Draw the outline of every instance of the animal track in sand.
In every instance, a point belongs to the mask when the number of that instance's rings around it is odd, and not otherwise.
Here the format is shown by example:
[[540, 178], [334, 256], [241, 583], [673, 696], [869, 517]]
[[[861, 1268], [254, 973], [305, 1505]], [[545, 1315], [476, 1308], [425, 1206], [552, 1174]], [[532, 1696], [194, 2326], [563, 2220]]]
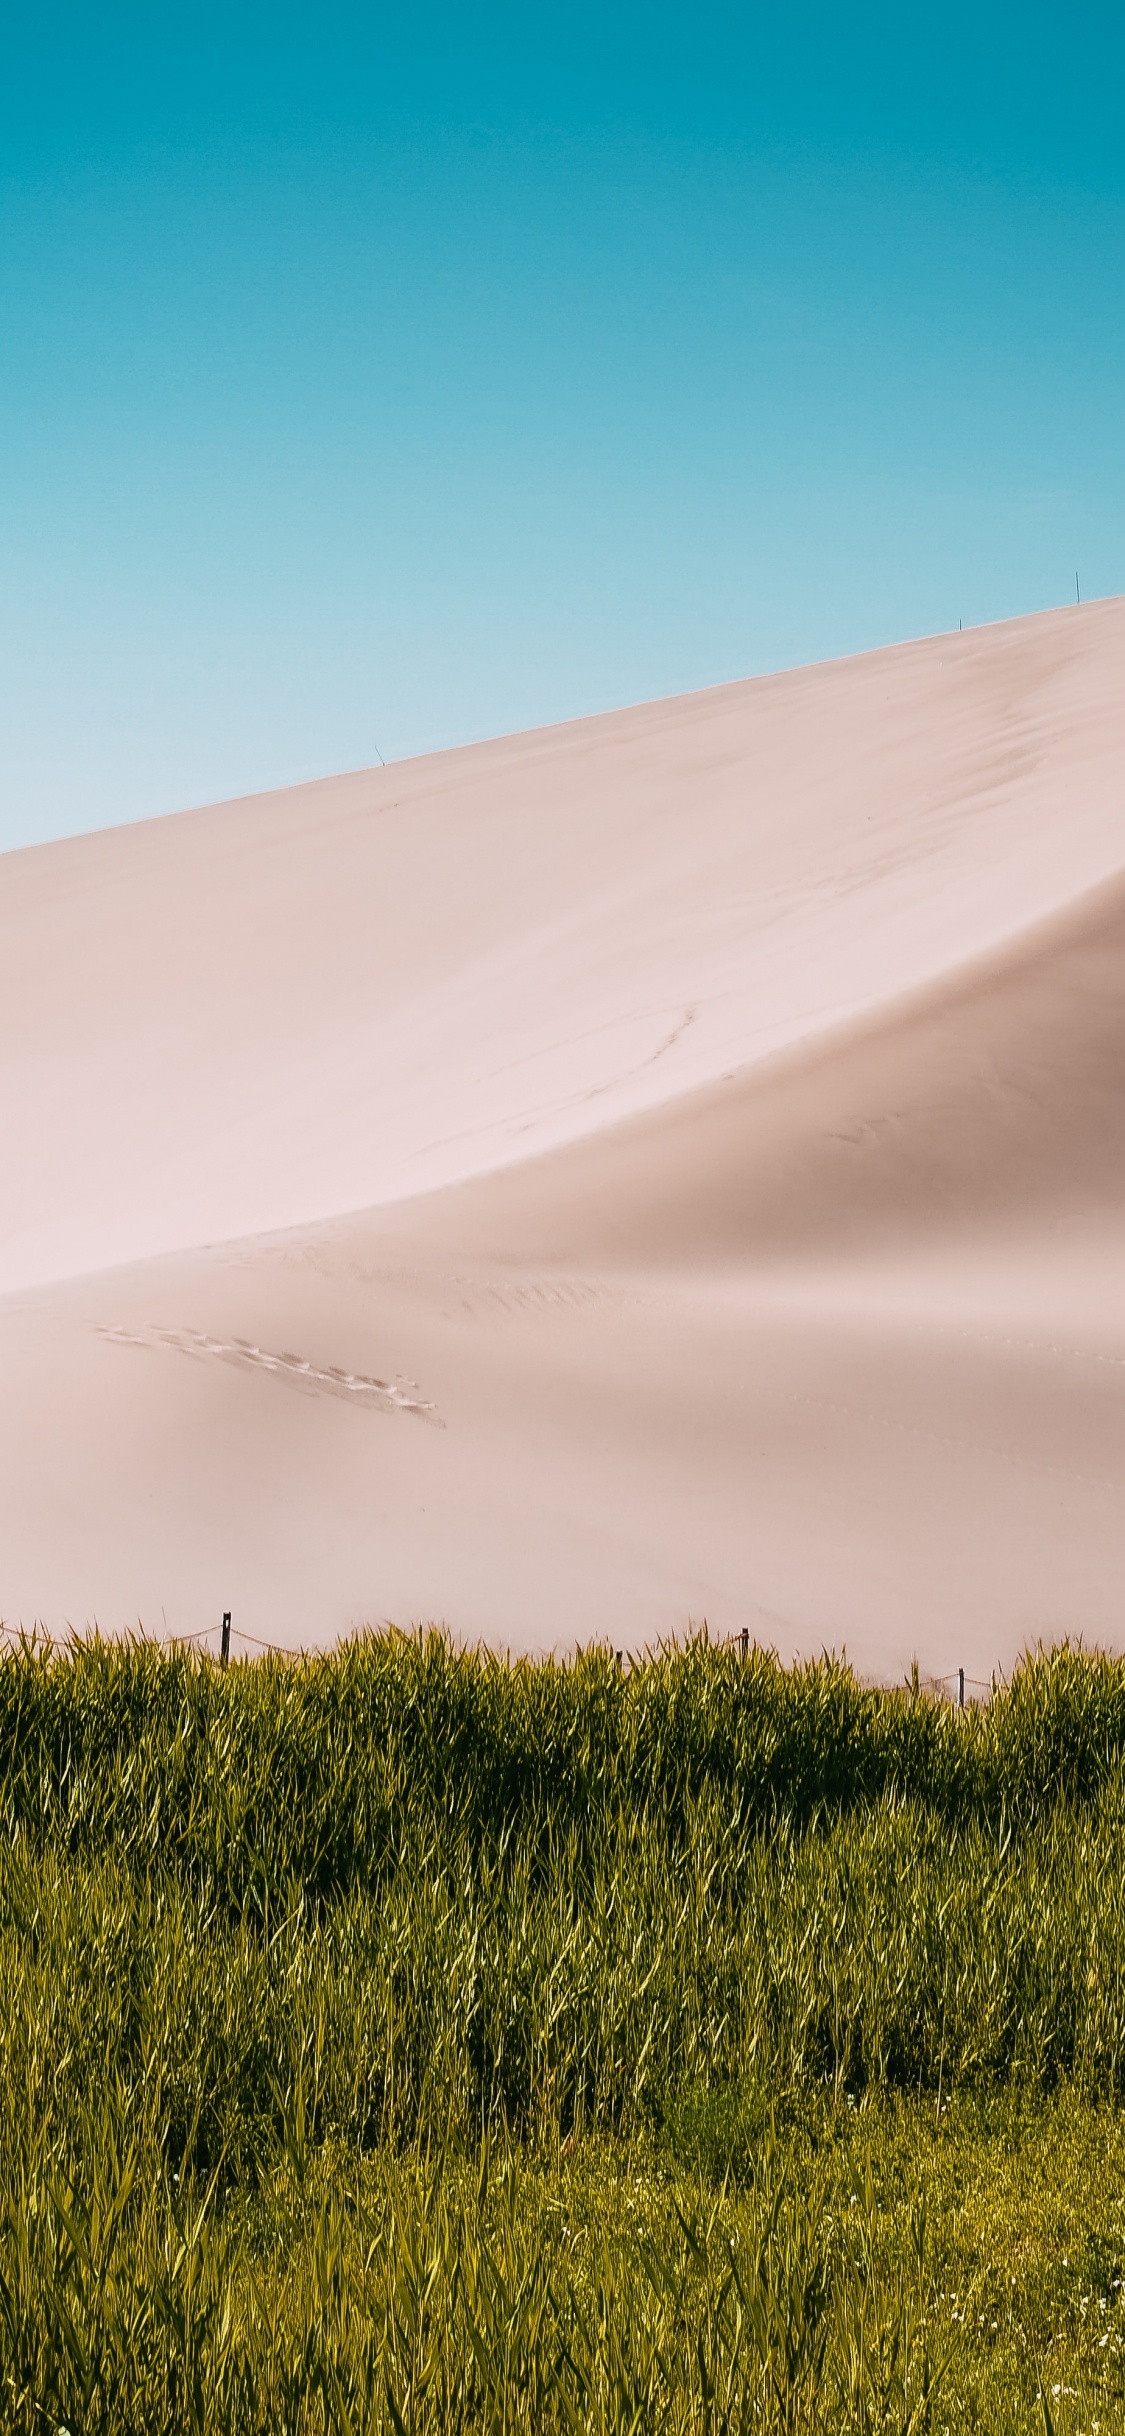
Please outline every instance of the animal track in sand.
[[108, 1342], [144, 1349], [165, 1347], [199, 1358], [213, 1358], [240, 1369], [267, 1373], [307, 1393], [332, 1395], [362, 1409], [413, 1414], [441, 1428], [445, 1426], [433, 1402], [422, 1397], [416, 1382], [399, 1378], [392, 1382], [330, 1366], [320, 1367], [293, 1353], [272, 1353], [244, 1339], [219, 1340], [194, 1329], [175, 1330], [150, 1326], [138, 1331], [99, 1323], [94, 1331]]

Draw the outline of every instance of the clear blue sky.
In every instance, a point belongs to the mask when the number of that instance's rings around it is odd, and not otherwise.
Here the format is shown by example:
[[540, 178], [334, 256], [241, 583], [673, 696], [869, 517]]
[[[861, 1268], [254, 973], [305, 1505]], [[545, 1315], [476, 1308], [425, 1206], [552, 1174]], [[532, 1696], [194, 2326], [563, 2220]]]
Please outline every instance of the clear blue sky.
[[0, 844], [13, 844], [930, 631], [1057, 603], [1125, 588], [1125, 15], [1120, 6], [737, 7], [644, 5], [319, 7], [53, 7], [5, 11], [0, 56]]

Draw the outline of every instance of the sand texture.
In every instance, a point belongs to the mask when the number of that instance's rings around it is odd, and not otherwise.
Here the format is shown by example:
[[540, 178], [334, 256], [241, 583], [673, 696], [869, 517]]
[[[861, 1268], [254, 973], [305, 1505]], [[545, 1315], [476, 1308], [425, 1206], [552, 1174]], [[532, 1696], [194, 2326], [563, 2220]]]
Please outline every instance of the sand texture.
[[599, 1636], [628, 1649], [699, 1622], [804, 1651], [840, 1646], [871, 1673], [1004, 1667], [1027, 1641], [1069, 1632], [1121, 1647], [1125, 1623], [1125, 602], [1112, 601], [902, 647], [2, 857], [0, 868], [2, 1191], [0, 1195], [0, 1610], [7, 1622], [197, 1632], [230, 1607], [242, 1632], [293, 1646], [391, 1617], [532, 1650]]

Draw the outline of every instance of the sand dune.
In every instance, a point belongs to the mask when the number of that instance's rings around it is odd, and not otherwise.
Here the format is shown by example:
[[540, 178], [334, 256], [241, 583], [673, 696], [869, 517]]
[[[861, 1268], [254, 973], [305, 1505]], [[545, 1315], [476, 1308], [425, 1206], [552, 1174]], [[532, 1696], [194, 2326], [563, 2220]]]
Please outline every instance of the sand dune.
[[702, 1619], [801, 1649], [844, 1643], [865, 1668], [990, 1671], [1038, 1633], [1119, 1639], [1125, 1522], [1125, 603], [1111, 602], [931, 641], [2, 858], [4, 1028], [0, 1339], [5, 1357], [0, 1607], [7, 1618], [197, 1631], [230, 1605], [245, 1632], [286, 1642], [322, 1640], [366, 1618], [430, 1619], [527, 1648], [598, 1634], [631, 1646]]

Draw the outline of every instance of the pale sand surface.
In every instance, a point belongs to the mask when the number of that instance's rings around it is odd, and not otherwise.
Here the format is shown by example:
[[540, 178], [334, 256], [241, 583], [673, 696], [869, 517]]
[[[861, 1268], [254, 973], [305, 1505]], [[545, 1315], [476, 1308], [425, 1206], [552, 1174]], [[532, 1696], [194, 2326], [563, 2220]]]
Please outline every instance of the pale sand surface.
[[519, 1649], [600, 1637], [632, 1649], [699, 1621], [804, 1651], [843, 1644], [863, 1670], [991, 1673], [1038, 1636], [1125, 1641], [1125, 602], [1109, 602], [895, 649], [22, 853], [1, 859], [0, 1610], [8, 1621], [198, 1631], [229, 1605], [243, 1631], [286, 1644], [322, 1642], [365, 1620], [433, 1621]]

